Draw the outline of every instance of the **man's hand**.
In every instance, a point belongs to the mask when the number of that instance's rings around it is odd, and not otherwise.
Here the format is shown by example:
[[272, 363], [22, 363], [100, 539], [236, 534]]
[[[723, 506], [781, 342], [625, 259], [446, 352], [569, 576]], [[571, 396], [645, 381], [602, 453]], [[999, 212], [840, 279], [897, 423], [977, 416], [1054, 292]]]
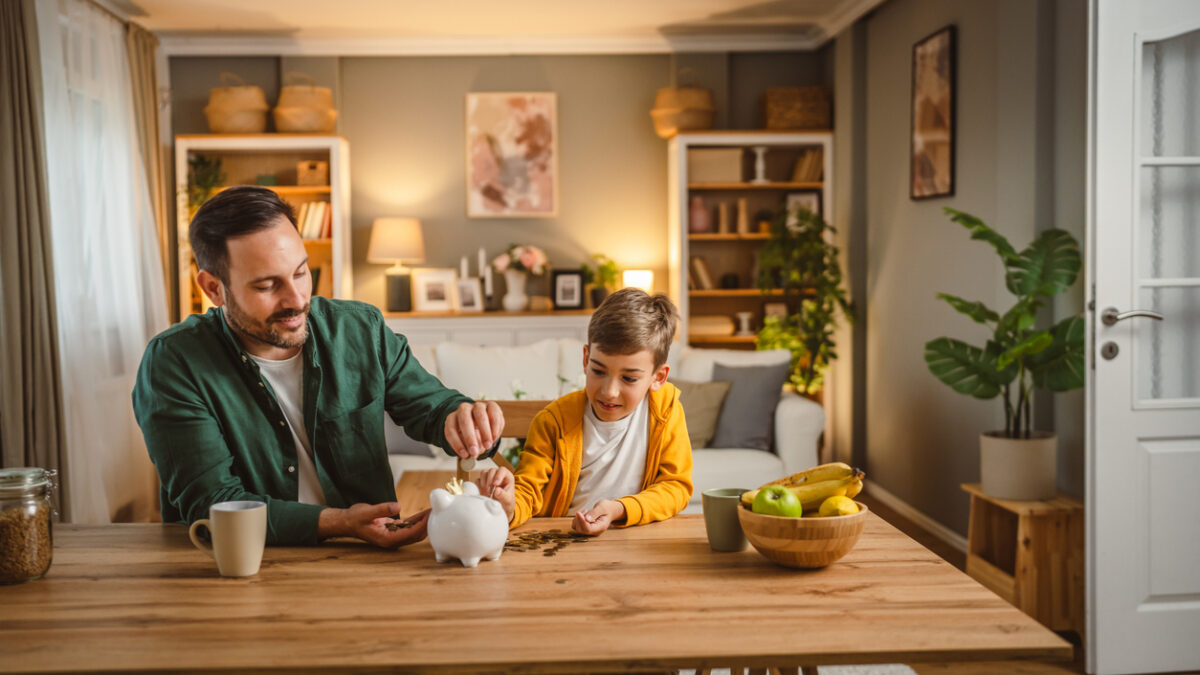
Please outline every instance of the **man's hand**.
[[603, 533], [615, 522], [622, 520], [627, 516], [624, 506], [618, 501], [612, 500], [601, 500], [591, 510], [576, 512], [572, 524], [572, 529], [578, 533], [595, 536]]
[[504, 427], [503, 414], [498, 404], [492, 400], [472, 403], [463, 403], [446, 418], [444, 430], [447, 441], [460, 458], [477, 457], [491, 447], [500, 436]]
[[515, 482], [513, 474], [507, 469], [502, 468], [489, 469], [482, 472], [475, 482], [479, 488], [481, 495], [490, 497], [498, 501], [504, 509], [509, 521], [513, 519], [515, 507]]
[[342, 536], [355, 537], [382, 548], [395, 548], [421, 541], [426, 537], [427, 531], [428, 509], [404, 520], [409, 526], [392, 531], [387, 529], [386, 524], [397, 522], [391, 517], [400, 513], [400, 504], [394, 502], [372, 505], [362, 503], [356, 504], [346, 509], [326, 508], [320, 512], [318, 524], [318, 537], [323, 538]]

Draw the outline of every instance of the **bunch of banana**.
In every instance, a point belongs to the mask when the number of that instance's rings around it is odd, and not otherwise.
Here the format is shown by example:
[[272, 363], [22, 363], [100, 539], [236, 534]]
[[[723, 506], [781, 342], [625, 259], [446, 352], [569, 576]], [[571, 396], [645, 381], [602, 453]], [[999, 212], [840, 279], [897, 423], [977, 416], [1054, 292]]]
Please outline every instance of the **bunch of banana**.
[[805, 511], [818, 508], [824, 500], [832, 496], [844, 496], [852, 498], [862, 491], [862, 479], [866, 476], [863, 471], [840, 462], [819, 465], [774, 481], [742, 494], [741, 501], [748, 509], [752, 504], [759, 490], [772, 485], [783, 485], [799, 499]]

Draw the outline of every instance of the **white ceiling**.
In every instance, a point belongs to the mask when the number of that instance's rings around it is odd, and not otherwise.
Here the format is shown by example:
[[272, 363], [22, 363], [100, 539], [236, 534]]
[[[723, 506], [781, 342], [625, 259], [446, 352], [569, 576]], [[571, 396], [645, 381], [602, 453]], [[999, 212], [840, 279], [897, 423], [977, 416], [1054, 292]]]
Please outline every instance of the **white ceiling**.
[[160, 35], [169, 53], [226, 53], [233, 47], [244, 53], [484, 53], [604, 52], [814, 49], [884, 0], [340, 0], [100, 0], [103, 4]]

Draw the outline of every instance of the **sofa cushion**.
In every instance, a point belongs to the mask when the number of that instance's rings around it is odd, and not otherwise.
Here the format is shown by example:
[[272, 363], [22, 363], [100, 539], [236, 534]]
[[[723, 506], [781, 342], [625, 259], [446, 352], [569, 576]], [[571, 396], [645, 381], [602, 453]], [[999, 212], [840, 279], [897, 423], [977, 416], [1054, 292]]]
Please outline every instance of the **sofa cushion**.
[[508, 400], [515, 398], [514, 388], [524, 392], [520, 399], [556, 399], [560, 390], [558, 371], [560, 357], [558, 340], [548, 339], [530, 345], [518, 347], [505, 347], [495, 346], [481, 347], [444, 343], [437, 345], [436, 354], [440, 378], [445, 385], [475, 399]]
[[718, 419], [711, 445], [717, 448], [753, 448], [766, 451], [771, 451], [774, 435], [774, 414], [782, 394], [782, 388], [790, 370], [790, 362], [768, 365], [742, 366], [731, 366], [717, 362], [713, 368], [713, 381], [730, 381], [731, 387]]
[[755, 489], [764, 484], [785, 475], [782, 461], [777, 455], [750, 449], [693, 449], [693, 476], [694, 492], [685, 513], [701, 513], [701, 495], [705, 490], [717, 488], [732, 488]]
[[713, 380], [713, 367], [716, 362], [731, 366], [773, 365], [781, 363], [790, 363], [792, 353], [785, 349], [757, 351], [714, 349], [704, 349], [684, 347], [680, 356], [679, 369], [671, 371], [678, 379], [695, 382], [707, 382]]
[[688, 433], [693, 448], [706, 448], [713, 436], [719, 414], [731, 386], [731, 382], [690, 382], [682, 380], [671, 380], [680, 391], [679, 400], [683, 405]]

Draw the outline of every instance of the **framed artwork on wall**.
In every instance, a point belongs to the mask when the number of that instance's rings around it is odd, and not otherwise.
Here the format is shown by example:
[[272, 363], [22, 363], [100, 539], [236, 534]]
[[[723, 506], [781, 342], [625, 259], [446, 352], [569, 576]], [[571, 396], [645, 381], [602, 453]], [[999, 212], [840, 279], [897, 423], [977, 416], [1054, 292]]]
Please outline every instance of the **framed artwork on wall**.
[[553, 303], [555, 309], [581, 309], [584, 305], [584, 287], [583, 274], [581, 270], [552, 270]]
[[466, 98], [467, 205], [468, 216], [474, 218], [515, 217], [557, 217], [558, 203], [556, 94], [549, 92], [467, 93]]
[[910, 197], [914, 200], [954, 195], [955, 143], [956, 27], [952, 25], [943, 28], [915, 44], [913, 48], [912, 67], [910, 178]]
[[456, 282], [457, 272], [452, 268], [413, 268], [412, 273], [413, 306], [415, 311], [453, 311], [458, 307]]

